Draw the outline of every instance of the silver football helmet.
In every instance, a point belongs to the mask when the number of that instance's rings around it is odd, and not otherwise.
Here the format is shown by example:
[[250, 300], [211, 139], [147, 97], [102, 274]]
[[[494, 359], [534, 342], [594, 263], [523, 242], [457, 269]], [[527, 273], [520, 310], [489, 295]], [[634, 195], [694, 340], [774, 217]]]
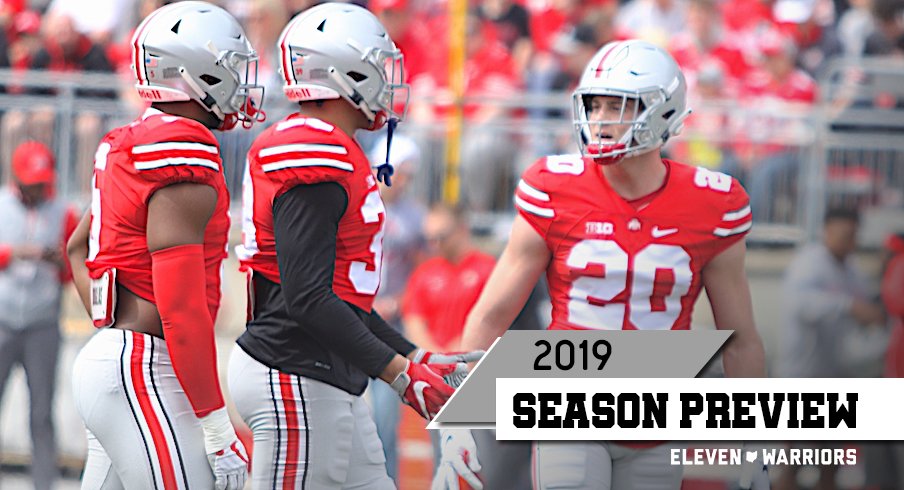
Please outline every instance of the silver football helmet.
[[[667, 140], [681, 131], [685, 119], [691, 111], [686, 106], [686, 81], [678, 65], [668, 52], [648, 42], [636, 40], [609, 43], [601, 48], [588, 64], [573, 95], [574, 115], [574, 127], [581, 153], [602, 163], [614, 163], [625, 157], [636, 156], [661, 147]], [[623, 99], [619, 119], [590, 122], [589, 117], [593, 96], [614, 96]], [[620, 141], [604, 143], [599, 135], [604, 134], [608, 125], [631, 125]]]
[[259, 109], [263, 102], [263, 86], [257, 84], [257, 55], [239, 24], [232, 15], [221, 8], [203, 1], [183, 1], [164, 6], [150, 14], [136, 29], [131, 41], [132, 55], [132, 68], [137, 81], [136, 88], [142, 99], [152, 102], [166, 102], [196, 100], [222, 122], [220, 129], [229, 130], [241, 121], [246, 128], [266, 117]]
[[408, 85], [404, 83], [404, 67], [402, 54], [379, 21], [370, 11], [352, 4], [340, 3], [326, 3], [304, 11], [291, 20], [284, 29], [278, 41], [281, 72], [284, 78], [284, 92], [290, 101], [305, 101], [343, 98], [364, 114], [372, 123], [371, 129], [379, 129], [388, 119], [403, 120], [408, 100]]

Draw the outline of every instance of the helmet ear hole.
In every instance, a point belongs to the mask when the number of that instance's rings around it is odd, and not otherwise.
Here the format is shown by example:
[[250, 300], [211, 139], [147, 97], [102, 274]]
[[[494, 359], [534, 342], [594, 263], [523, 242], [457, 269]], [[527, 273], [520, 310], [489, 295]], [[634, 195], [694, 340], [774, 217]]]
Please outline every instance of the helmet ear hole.
[[205, 74], [198, 77], [203, 81], [209, 86], [214, 86], [220, 83], [221, 83], [222, 80], [214, 76], [207, 74]]
[[367, 79], [367, 75], [354, 71], [350, 71], [346, 73], [349, 77], [357, 83], [359, 83], [362, 81]]

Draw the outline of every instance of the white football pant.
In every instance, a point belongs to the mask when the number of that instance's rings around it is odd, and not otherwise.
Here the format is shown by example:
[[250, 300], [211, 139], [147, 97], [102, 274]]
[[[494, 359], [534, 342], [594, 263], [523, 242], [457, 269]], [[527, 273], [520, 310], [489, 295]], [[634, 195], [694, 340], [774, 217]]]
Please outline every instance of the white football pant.
[[97, 332], [81, 350], [74, 363], [72, 376], [73, 392], [77, 409], [88, 430], [88, 456], [81, 486], [82, 490], [141, 489], [172, 490], [192, 489], [205, 490], [213, 488], [214, 478], [206, 455], [202, 428], [174, 372], [164, 339], [122, 329], [106, 328]]
[[390, 490], [396, 487], [386, 472], [383, 449], [367, 404], [361, 396], [355, 396], [331, 385], [306, 377], [285, 373], [265, 366], [252, 358], [236, 344], [230, 357], [228, 381], [231, 394], [238, 412], [253, 432], [254, 440], [252, 460], [251, 489], [256, 490], [286, 489], [325, 490]]

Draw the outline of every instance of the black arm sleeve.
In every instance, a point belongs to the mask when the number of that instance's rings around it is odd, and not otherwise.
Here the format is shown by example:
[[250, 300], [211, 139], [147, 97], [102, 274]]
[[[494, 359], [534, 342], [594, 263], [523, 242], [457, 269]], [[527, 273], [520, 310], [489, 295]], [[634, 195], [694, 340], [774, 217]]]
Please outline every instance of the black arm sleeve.
[[274, 234], [283, 295], [289, 314], [301, 327], [309, 330], [321, 344], [372, 377], [378, 377], [397, 353], [376, 336], [355, 313], [351, 307], [336, 296], [333, 290], [333, 280], [336, 256], [336, 239], [339, 221], [347, 206], [347, 197], [343, 188], [336, 182], [297, 186], [278, 197], [273, 206]]
[[378, 314], [374, 309], [369, 316], [368, 326], [373, 333], [400, 355], [406, 356], [418, 347], [408, 340], [397, 330], [390, 325]]

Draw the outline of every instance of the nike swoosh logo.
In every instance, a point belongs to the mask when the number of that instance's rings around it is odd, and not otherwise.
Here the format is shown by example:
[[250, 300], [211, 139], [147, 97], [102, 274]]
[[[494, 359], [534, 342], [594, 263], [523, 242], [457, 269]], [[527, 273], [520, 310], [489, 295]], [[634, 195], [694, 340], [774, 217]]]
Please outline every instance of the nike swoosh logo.
[[677, 232], [678, 230], [677, 228], [661, 229], [655, 225], [652, 230], [652, 236], [655, 238], [659, 238], [667, 236]]
[[426, 402], [423, 393], [426, 388], [429, 387], [429, 383], [422, 381], [417, 381], [412, 388], [415, 394], [415, 396], [420, 406], [421, 412], [430, 416], [427, 410]]

